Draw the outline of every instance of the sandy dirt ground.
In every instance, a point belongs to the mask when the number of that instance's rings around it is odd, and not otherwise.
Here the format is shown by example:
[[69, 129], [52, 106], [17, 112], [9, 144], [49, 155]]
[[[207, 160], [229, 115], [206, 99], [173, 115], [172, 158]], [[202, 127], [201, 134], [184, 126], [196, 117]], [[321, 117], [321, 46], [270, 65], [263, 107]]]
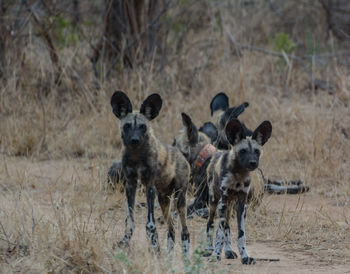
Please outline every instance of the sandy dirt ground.
[[[55, 218], [50, 209], [49, 192], [58, 194], [57, 199], [73, 199], [72, 192], [85, 188], [89, 195], [95, 194], [94, 199], [99, 200], [105, 210], [97, 213], [108, 215], [114, 220], [114, 225], [110, 228], [112, 236], [107, 241], [111, 243], [107, 250], [121, 237], [124, 229], [125, 203], [124, 195], [114, 194], [106, 198], [103, 192], [97, 193], [104, 181], [107, 161], [89, 160], [31, 161], [24, 158], [2, 158], [0, 170], [0, 180], [1, 210], [4, 215], [8, 214], [9, 209], [5, 206], [18, 190], [28, 194], [35, 203], [36, 210]], [[305, 245], [301, 249], [302, 243], [288, 244], [288, 239], [277, 240], [272, 238], [266, 239], [258, 233], [256, 239], [252, 231], [256, 229], [248, 217], [248, 242], [247, 247], [251, 256], [258, 259], [257, 264], [250, 266], [243, 266], [239, 260], [231, 260], [223, 259], [219, 262], [211, 263], [203, 267], [210, 272], [236, 273], [350, 273], [350, 254], [344, 256], [338, 260], [329, 259], [326, 252]], [[312, 192], [300, 195], [265, 195], [263, 202], [264, 206], [267, 210], [267, 215], [271, 212], [282, 214], [293, 214], [297, 212], [299, 220], [307, 222], [314, 216], [320, 216], [325, 219], [329, 218], [332, 223], [340, 229], [350, 230], [350, 226], [347, 221], [350, 217], [350, 206], [338, 206], [336, 200], [328, 199]], [[142, 248], [147, 245], [144, 228], [147, 210], [137, 205], [136, 210], [136, 229], [132, 241], [131, 250]], [[188, 221], [191, 237], [192, 251], [194, 250], [203, 235], [205, 230], [206, 220], [196, 217]], [[161, 244], [165, 248], [165, 226], [158, 224], [158, 228]], [[273, 230], [279, 224], [273, 223], [266, 227], [259, 225], [259, 220], [255, 217], [254, 221], [260, 230]], [[232, 221], [231, 226], [235, 238], [236, 222]], [[272, 262], [258, 260], [260, 259], [279, 259]], [[139, 195], [137, 203], [144, 201], [143, 197]], [[181, 272], [181, 267], [175, 267], [175, 272]], [[81, 203], [83, 208], [84, 200], [77, 200], [76, 203]], [[158, 207], [155, 214], [160, 215], [160, 211]], [[24, 272], [21, 268], [17, 266], [17, 270]], [[203, 259], [204, 265], [206, 265], [206, 259]], [[3, 222], [3, 226], [10, 225]]]

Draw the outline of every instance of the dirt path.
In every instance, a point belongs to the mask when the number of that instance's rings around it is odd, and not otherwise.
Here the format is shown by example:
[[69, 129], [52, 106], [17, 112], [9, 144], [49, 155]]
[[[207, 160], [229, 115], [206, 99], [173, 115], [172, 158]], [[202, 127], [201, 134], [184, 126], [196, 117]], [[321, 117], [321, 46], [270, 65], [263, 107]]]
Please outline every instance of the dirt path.
[[[94, 197], [96, 202], [110, 220], [116, 220], [111, 232], [110, 245], [106, 246], [106, 250], [110, 250], [113, 242], [120, 238], [123, 232], [125, 211], [124, 206], [124, 195], [117, 194], [108, 201], [102, 193], [96, 193], [104, 177], [106, 164], [98, 161], [84, 160], [75, 161], [71, 160], [35, 162], [24, 159], [6, 159], [0, 166], [0, 188], [2, 199], [17, 197], [15, 191], [26, 191], [37, 206], [36, 211], [49, 212], [53, 216], [47, 193], [55, 193], [58, 201], [65, 200], [60, 203], [66, 203], [65, 208], [69, 211], [66, 200], [84, 210], [87, 204], [85, 199], [78, 200], [73, 193], [78, 193], [83, 196]], [[239, 260], [231, 260], [223, 259], [214, 265], [214, 270], [231, 273], [350, 273], [350, 253], [345, 257], [344, 264], [339, 264], [341, 258], [335, 261], [324, 256], [321, 253], [317, 256], [307, 248], [296, 248], [286, 245], [287, 239], [280, 241], [269, 239], [264, 240], [261, 236], [255, 238], [248, 235], [248, 251], [253, 258], [279, 259], [279, 261], [270, 262], [266, 261], [258, 261], [256, 265], [250, 266], [243, 266]], [[267, 209], [267, 217], [271, 214], [293, 214], [298, 211], [299, 221], [309, 222], [312, 218], [316, 217], [326, 221], [341, 231], [349, 231], [350, 206], [339, 206], [336, 200], [327, 199], [311, 192], [300, 196], [296, 195], [265, 195], [264, 200], [264, 205]], [[132, 243], [133, 251], [144, 249], [147, 244], [144, 230], [146, 209], [137, 207], [135, 213], [136, 228]], [[206, 220], [197, 217], [188, 221], [191, 237], [193, 251], [197, 247], [206, 225]], [[165, 226], [158, 225], [160, 240], [165, 247]], [[277, 223], [272, 223], [267, 227], [260, 227], [258, 229], [273, 230]], [[10, 211], [3, 200], [3, 212]], [[160, 215], [159, 207], [155, 214]], [[141, 202], [143, 198], [139, 198], [137, 202]], [[321, 242], [328, 239], [320, 239]], [[235, 227], [231, 229], [235, 231]]]
[[286, 251], [279, 247], [264, 243], [254, 243], [249, 245], [250, 255], [258, 259], [258, 258], [262, 258], [260, 254], [264, 254], [264, 258], [273, 259], [278, 258], [280, 261], [274, 262], [258, 261], [256, 265], [250, 266], [242, 266], [239, 260], [229, 260], [223, 259], [220, 263], [225, 265], [230, 271], [242, 273], [350, 273], [350, 264], [346, 265], [335, 265], [323, 264], [316, 262], [314, 258], [305, 252]]

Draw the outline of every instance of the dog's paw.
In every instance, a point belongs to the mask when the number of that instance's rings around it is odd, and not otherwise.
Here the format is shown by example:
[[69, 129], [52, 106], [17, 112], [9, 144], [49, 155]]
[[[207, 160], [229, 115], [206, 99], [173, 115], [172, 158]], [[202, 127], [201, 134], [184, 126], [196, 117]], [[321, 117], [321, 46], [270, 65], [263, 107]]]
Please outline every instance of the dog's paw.
[[238, 257], [236, 253], [234, 251], [230, 250], [226, 250], [225, 253], [225, 258], [228, 259], [236, 259]]
[[245, 257], [241, 259], [242, 264], [248, 264], [248, 265], [252, 264], [256, 264], [256, 260], [255, 262], [254, 258], [250, 257]]
[[117, 245], [118, 245], [119, 248], [128, 248], [129, 247], [129, 243], [125, 241], [121, 240], [122, 241], [119, 241]]
[[120, 248], [127, 248], [129, 247], [129, 243], [130, 241], [128, 237], [126, 236], [125, 235], [121, 241], [119, 241], [118, 246]]

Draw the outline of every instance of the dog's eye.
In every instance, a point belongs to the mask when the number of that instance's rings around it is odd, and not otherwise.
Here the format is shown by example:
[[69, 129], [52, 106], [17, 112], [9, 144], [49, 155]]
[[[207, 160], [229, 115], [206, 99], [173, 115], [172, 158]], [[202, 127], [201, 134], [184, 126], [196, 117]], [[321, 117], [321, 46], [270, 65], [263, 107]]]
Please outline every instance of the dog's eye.
[[130, 129], [131, 128], [131, 124], [129, 123], [128, 123], [124, 125], [123, 129], [126, 130]]
[[258, 157], [260, 154], [260, 150], [256, 149], [255, 148], [254, 152]]
[[245, 149], [242, 149], [238, 152], [242, 155], [247, 153], [247, 150]]
[[146, 131], [146, 125], [145, 124], [141, 124], [140, 126], [139, 124], [139, 129], [143, 131]]

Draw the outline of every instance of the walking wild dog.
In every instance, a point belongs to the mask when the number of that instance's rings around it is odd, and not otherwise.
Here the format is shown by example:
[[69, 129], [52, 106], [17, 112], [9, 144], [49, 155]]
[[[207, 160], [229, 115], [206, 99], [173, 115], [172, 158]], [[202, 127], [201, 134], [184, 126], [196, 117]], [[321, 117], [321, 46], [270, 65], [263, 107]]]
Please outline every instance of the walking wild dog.
[[140, 111], [132, 111], [132, 105], [127, 95], [121, 91], [116, 91], [111, 98], [111, 104], [113, 112], [120, 121], [120, 130], [123, 143], [122, 168], [123, 175], [126, 179], [126, 183], [125, 187], [127, 202], [127, 212], [125, 233], [123, 239], [119, 242], [119, 246], [128, 246], [134, 229], [134, 210], [135, 196], [137, 185], [137, 180], [140, 179], [142, 184], [146, 186], [148, 212], [146, 228], [146, 233], [150, 242], [152, 247], [159, 252], [158, 238], [155, 224], [154, 211], [154, 199], [157, 192], [159, 202], [164, 218], [168, 225], [167, 246], [169, 252], [174, 248], [175, 233], [171, 216], [169, 215], [170, 197], [174, 194], [177, 209], [182, 228], [181, 237], [183, 249], [187, 256], [189, 256], [189, 248], [190, 238], [186, 222], [186, 202], [185, 198], [189, 177], [190, 170], [189, 165], [184, 157], [176, 148], [163, 144], [155, 137], [152, 129], [149, 124], [149, 121], [157, 117], [162, 105], [162, 100], [159, 94], [152, 94], [145, 99], [141, 106]]
[[[237, 254], [232, 249], [229, 222], [232, 208], [235, 203], [237, 213], [238, 233], [238, 238], [237, 245], [241, 258], [242, 264], [254, 264], [255, 260], [248, 255], [246, 248], [245, 226], [244, 223], [246, 212], [246, 205], [247, 197], [250, 186], [250, 172], [256, 169], [259, 164], [259, 159], [261, 152], [261, 147], [267, 142], [271, 135], [272, 130], [272, 126], [269, 121], [265, 121], [259, 125], [250, 138], [246, 136], [244, 127], [236, 118], [228, 122], [225, 128], [226, 136], [228, 141], [232, 146], [230, 150], [226, 151], [218, 151], [212, 158], [207, 169], [207, 175], [209, 187], [209, 219], [207, 225], [207, 233], [206, 256], [212, 255], [219, 259], [221, 255], [222, 249], [225, 243], [225, 258], [237, 258]], [[217, 228], [215, 250], [213, 246], [213, 241], [214, 219], [217, 207], [219, 218], [219, 227]]]

